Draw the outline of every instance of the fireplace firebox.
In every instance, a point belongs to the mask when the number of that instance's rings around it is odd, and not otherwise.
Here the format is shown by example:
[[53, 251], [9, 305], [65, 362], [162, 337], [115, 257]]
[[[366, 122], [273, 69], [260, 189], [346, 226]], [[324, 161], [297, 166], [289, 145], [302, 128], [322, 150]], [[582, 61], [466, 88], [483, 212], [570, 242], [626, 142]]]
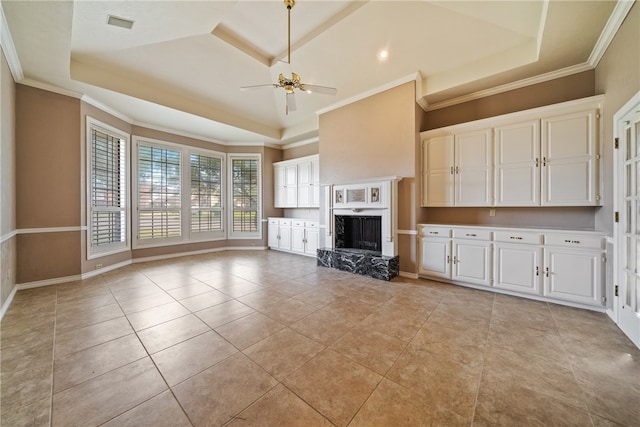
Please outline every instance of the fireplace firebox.
[[369, 251], [377, 254], [381, 254], [382, 242], [381, 232], [382, 226], [381, 216], [367, 216], [335, 215], [335, 248], [338, 250]]

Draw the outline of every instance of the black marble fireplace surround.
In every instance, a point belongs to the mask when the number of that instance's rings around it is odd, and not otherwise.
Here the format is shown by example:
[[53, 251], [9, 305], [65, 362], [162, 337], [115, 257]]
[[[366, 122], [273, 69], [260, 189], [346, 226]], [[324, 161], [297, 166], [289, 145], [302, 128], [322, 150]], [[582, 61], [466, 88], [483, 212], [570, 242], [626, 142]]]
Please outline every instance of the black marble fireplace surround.
[[317, 262], [319, 266], [327, 267], [388, 281], [399, 274], [399, 260], [398, 256], [393, 257], [383, 256], [381, 251], [382, 245], [381, 234], [382, 224], [380, 216], [355, 216], [349, 215], [343, 216], [335, 215], [335, 250], [327, 249], [317, 249]]

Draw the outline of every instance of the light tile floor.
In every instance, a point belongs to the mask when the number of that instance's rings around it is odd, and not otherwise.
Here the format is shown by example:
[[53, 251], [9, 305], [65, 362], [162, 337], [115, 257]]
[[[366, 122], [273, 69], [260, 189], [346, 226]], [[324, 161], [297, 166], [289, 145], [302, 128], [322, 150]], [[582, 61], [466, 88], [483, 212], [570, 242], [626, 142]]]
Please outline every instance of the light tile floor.
[[423, 280], [398, 279], [387, 283], [316, 266], [314, 259], [270, 251], [219, 253], [137, 264], [84, 281], [18, 292], [1, 324], [1, 426], [182, 426], [249, 425], [272, 426], [640, 426], [640, 353], [604, 314]]

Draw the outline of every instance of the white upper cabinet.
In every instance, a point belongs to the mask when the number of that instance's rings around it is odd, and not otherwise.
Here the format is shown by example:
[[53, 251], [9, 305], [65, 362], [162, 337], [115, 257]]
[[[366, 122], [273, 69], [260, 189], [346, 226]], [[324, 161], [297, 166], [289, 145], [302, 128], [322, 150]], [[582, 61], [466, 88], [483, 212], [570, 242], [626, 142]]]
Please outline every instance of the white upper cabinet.
[[446, 206], [601, 206], [599, 169], [600, 165], [600, 144], [602, 96], [593, 97], [448, 127], [422, 132], [422, 207]]
[[493, 188], [492, 133], [491, 128], [479, 131], [455, 135], [455, 165], [454, 169], [455, 177], [455, 206], [491, 206], [493, 202]]
[[274, 206], [277, 208], [296, 208], [300, 207], [311, 208], [315, 208], [319, 207], [319, 155], [315, 155], [297, 159], [274, 163]]
[[598, 152], [597, 135], [597, 120], [598, 112], [594, 110], [580, 112], [542, 119], [542, 196], [541, 205], [546, 206], [584, 206], [599, 205], [600, 199], [597, 171]]
[[423, 143], [423, 206], [454, 206], [454, 137], [451, 135], [425, 140]]
[[540, 196], [540, 145], [539, 138], [540, 120], [531, 120], [524, 122], [495, 128], [495, 206], [535, 206], [539, 204]]

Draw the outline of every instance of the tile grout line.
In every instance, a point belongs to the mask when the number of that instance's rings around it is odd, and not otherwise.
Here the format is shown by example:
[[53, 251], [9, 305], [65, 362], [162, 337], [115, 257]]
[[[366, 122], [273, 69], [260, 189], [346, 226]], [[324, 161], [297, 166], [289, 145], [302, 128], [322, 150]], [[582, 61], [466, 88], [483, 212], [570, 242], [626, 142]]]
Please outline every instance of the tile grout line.
[[49, 417], [49, 426], [53, 426], [53, 415], [54, 393], [54, 383], [55, 379], [54, 372], [55, 374], [56, 344], [57, 315], [58, 305], [58, 285], [55, 285], [55, 303], [54, 320], [53, 331], [52, 350], [51, 373], [51, 387], [50, 394]]
[[488, 340], [491, 329], [491, 325], [494, 317], [494, 311], [496, 304], [496, 299], [494, 294], [493, 296], [491, 315], [488, 327], [487, 332], [484, 343], [484, 350], [482, 360], [482, 369], [481, 369], [475, 396], [470, 425], [473, 425], [475, 419], [478, 402], [479, 395], [482, 383], [486, 361], [486, 355], [489, 348], [489, 344]]

